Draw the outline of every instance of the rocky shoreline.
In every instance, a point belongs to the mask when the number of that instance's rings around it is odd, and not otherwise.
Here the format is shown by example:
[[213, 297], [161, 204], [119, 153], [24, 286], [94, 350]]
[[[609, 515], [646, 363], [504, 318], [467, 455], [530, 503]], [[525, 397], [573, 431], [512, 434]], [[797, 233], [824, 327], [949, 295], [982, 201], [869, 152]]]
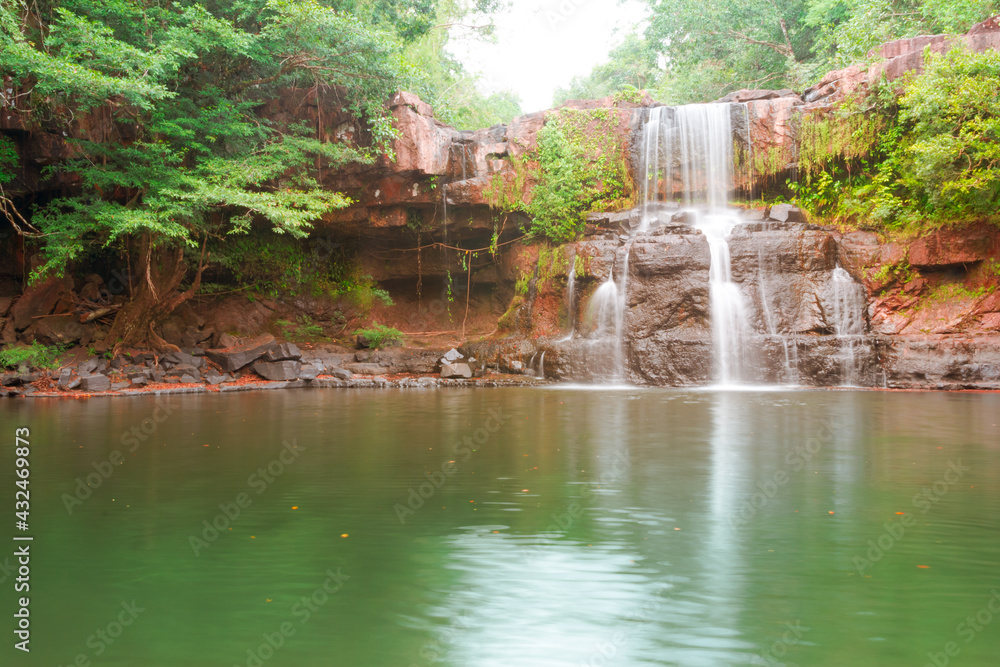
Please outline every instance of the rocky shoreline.
[[329, 388], [491, 386], [531, 385], [545, 382], [542, 378], [498, 371], [455, 349], [445, 350], [414, 349], [360, 350], [354, 352], [331, 346], [302, 350], [292, 342], [279, 342], [269, 334], [224, 349], [204, 350], [195, 348], [158, 354], [148, 351], [124, 353], [110, 359], [90, 356], [78, 362], [65, 364], [55, 371], [22, 369], [0, 374], [0, 397], [71, 397], [122, 396], [226, 392], [296, 388]]

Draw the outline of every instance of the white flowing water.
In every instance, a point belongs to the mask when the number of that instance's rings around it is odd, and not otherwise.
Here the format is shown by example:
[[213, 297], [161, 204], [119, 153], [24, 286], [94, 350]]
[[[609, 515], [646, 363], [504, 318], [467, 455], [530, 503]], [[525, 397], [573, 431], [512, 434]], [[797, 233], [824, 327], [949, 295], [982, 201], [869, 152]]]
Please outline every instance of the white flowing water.
[[832, 325], [836, 336], [841, 340], [842, 372], [842, 384], [849, 386], [857, 385], [858, 372], [855, 347], [865, 332], [864, 314], [866, 307], [866, 299], [864, 287], [855, 281], [846, 270], [838, 266], [832, 271], [831, 282], [833, 289], [833, 308]]
[[593, 339], [594, 343], [608, 348], [607, 364], [597, 364], [602, 367], [600, 374], [612, 382], [622, 382], [625, 376], [624, 367], [624, 316], [627, 285], [628, 253], [627, 248], [622, 273], [621, 286], [615, 282], [613, 270], [609, 275], [608, 279], [598, 287], [591, 299], [588, 314], [588, 319], [594, 328]]
[[706, 236], [711, 254], [710, 277], [710, 308], [716, 380], [724, 384], [745, 380], [747, 338], [751, 330], [744, 299], [737, 284], [732, 279], [728, 237], [740, 219], [727, 205], [733, 186], [733, 151], [732, 104], [698, 104], [673, 108], [653, 108], [643, 131], [643, 159], [644, 177], [642, 185], [643, 230], [655, 217], [656, 202], [678, 200], [695, 219], [694, 226]]
[[732, 229], [739, 221], [734, 215], [709, 213], [698, 216], [695, 226], [705, 235], [710, 251], [710, 311], [717, 382], [725, 384], [746, 380], [743, 371], [745, 366], [747, 337], [751, 331], [744, 298], [737, 284], [732, 281], [728, 238]]
[[569, 332], [560, 342], [568, 341], [573, 339], [576, 331], [576, 308], [575, 293], [576, 271], [575, 263], [576, 257], [575, 249], [570, 252], [568, 271], [567, 269], [567, 317], [569, 321]]

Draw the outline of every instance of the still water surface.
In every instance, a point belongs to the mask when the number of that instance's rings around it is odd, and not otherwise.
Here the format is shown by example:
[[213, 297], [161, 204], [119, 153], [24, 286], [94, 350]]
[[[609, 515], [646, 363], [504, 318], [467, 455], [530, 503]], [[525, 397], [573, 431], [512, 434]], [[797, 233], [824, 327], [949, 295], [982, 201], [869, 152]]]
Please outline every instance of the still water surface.
[[[3, 645], [3, 664], [70, 665], [81, 653], [95, 665], [450, 667], [822, 665], [926, 665], [953, 641], [951, 665], [993, 666], [1000, 660], [1000, 615], [988, 610], [1000, 583], [1000, 395], [831, 391], [576, 390], [556, 388], [300, 391], [81, 401], [38, 399], [0, 402], [3, 438], [0, 482], [13, 514], [13, 429], [29, 425], [32, 435], [32, 653], [26, 657]], [[118, 456], [122, 458], [81, 503], [78, 481]], [[122, 603], [142, 609], [118, 637], [94, 635], [100, 628], [116, 634]], [[1, 572], [3, 618], [14, 613], [12, 581]], [[223, 526], [216, 537], [203, 521]]]

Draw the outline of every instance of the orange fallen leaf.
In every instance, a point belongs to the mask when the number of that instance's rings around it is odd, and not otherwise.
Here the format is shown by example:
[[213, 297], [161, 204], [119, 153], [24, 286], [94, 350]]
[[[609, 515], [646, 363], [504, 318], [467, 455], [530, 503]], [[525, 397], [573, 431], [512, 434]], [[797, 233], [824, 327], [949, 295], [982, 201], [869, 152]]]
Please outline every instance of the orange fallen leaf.
[[340, 535], [341, 538], [347, 538], [349, 535], [346, 533]]
[[931, 566], [923, 565], [917, 565], [918, 568], [925, 569], [929, 569], [930, 567]]

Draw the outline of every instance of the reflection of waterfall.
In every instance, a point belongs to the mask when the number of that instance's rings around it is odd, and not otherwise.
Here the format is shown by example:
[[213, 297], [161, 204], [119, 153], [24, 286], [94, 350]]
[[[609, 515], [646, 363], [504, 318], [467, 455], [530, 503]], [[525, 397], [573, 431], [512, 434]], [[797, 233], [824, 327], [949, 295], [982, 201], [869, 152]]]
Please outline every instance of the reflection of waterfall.
[[[710, 248], [710, 305], [716, 376], [723, 383], [743, 380], [748, 336], [750, 329], [745, 302], [737, 284], [732, 281], [728, 238], [732, 230], [740, 221], [736, 213], [727, 208], [729, 194], [733, 187], [733, 131], [731, 117], [734, 105], [722, 104], [683, 105], [674, 109], [654, 108], [643, 130], [643, 229], [649, 225], [656, 201], [679, 199], [685, 207], [699, 206], [690, 212], [695, 218], [695, 225], [705, 236]], [[737, 105], [746, 114], [745, 105]]]
[[865, 332], [864, 314], [866, 307], [866, 297], [864, 287], [853, 280], [849, 273], [839, 266], [832, 271], [831, 282], [833, 290], [832, 307], [832, 324], [835, 334], [840, 341], [843, 370], [842, 384], [852, 386], [857, 384], [858, 371], [855, 347]]

